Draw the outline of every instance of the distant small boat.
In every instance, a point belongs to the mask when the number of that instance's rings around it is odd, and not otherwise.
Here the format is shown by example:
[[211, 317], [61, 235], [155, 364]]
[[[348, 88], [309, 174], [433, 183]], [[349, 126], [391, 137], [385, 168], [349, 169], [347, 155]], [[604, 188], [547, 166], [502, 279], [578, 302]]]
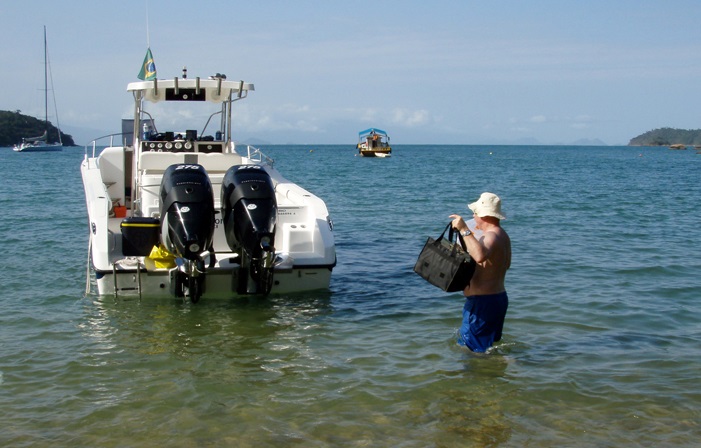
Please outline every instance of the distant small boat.
[[389, 137], [385, 131], [375, 128], [370, 128], [363, 131], [359, 132], [359, 141], [356, 147], [358, 150], [360, 155], [364, 157], [390, 157], [392, 150], [389, 143]]
[[45, 131], [41, 136], [29, 138], [23, 138], [21, 143], [13, 147], [13, 150], [17, 152], [37, 152], [58, 151], [62, 151], [63, 145], [61, 139], [61, 133], [59, 128], [58, 131], [58, 142], [49, 142], [48, 131], [49, 133], [48, 108], [48, 59], [46, 33], [46, 27], [44, 27], [44, 52], [45, 64], [44, 77], [45, 83], [44, 88], [45, 104]]
[[683, 144], [673, 144], [669, 146], [669, 149], [674, 150], [685, 150], [688, 148]]

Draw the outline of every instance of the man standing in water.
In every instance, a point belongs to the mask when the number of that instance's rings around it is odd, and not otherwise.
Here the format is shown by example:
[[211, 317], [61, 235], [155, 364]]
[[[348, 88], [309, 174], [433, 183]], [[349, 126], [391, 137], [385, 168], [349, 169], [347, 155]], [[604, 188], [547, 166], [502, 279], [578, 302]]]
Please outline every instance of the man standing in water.
[[500, 225], [500, 220], [506, 219], [501, 210], [501, 199], [493, 193], [484, 192], [477, 201], [468, 205], [469, 209], [473, 212], [477, 230], [482, 231], [482, 235], [478, 240], [460, 215], [449, 215], [453, 219], [452, 226], [458, 231], [470, 254], [476, 263], [476, 269], [470, 282], [463, 292], [466, 297], [463, 313], [463, 321], [458, 336], [458, 343], [475, 352], [484, 352], [495, 342], [501, 339], [504, 320], [508, 306], [508, 299], [505, 287], [505, 275], [511, 264], [511, 245], [510, 238]]

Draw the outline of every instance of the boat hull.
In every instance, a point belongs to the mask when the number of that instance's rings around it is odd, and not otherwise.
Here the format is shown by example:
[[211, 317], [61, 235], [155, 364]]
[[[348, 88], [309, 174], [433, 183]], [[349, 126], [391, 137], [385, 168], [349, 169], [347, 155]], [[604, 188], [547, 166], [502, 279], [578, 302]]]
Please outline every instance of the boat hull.
[[[120, 270], [113, 272], [108, 271], [104, 272], [96, 271], [94, 275], [99, 296], [134, 297], [149, 299], [159, 299], [178, 298], [173, 292], [172, 283], [175, 275], [175, 271], [163, 269], [154, 271], [133, 268]], [[318, 290], [328, 290], [331, 278], [332, 266], [326, 267], [294, 267], [290, 269], [275, 270], [273, 276], [273, 285], [270, 294], [287, 294]], [[202, 300], [215, 299], [230, 299], [242, 296], [236, 292], [240, 270], [239, 266], [225, 269], [213, 269], [206, 274]]]
[[63, 144], [42, 144], [40, 145], [22, 145], [13, 147], [14, 152], [54, 152], [63, 150]]
[[359, 153], [361, 157], [377, 157], [381, 158], [390, 157], [391, 155], [391, 150], [392, 149], [388, 148], [385, 150], [365, 150], [361, 149], [360, 148]]

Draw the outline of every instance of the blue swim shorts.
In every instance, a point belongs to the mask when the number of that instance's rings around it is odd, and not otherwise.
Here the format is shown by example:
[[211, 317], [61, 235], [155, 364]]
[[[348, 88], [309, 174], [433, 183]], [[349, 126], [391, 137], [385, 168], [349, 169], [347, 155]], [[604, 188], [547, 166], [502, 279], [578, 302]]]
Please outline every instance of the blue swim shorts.
[[484, 352], [495, 342], [501, 339], [504, 321], [508, 306], [508, 297], [506, 292], [502, 292], [497, 294], [485, 295], [467, 296], [463, 311], [463, 322], [458, 334], [458, 343], [466, 347], [475, 352]]

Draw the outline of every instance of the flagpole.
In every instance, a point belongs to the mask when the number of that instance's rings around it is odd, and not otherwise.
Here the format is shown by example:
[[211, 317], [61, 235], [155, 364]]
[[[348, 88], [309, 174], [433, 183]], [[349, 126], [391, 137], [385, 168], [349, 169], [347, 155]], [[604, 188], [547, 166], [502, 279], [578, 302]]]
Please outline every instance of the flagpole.
[[148, 0], [145, 0], [146, 6], [146, 23], [147, 45], [147, 50], [146, 55], [142, 64], [141, 69], [138, 75], [137, 74], [138, 79], [145, 81], [156, 80], [156, 69], [150, 47], [149, 13], [148, 8]]

